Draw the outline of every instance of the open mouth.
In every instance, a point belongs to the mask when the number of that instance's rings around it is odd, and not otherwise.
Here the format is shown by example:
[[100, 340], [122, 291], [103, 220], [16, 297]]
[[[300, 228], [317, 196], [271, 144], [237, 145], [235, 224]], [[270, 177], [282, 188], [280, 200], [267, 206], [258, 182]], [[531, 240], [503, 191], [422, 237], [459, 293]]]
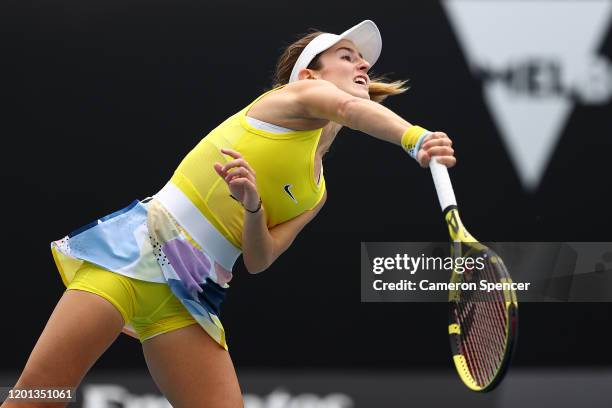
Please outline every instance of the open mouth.
[[357, 76], [354, 80], [355, 83], [365, 86], [367, 86], [367, 79], [365, 77], [361, 76]]

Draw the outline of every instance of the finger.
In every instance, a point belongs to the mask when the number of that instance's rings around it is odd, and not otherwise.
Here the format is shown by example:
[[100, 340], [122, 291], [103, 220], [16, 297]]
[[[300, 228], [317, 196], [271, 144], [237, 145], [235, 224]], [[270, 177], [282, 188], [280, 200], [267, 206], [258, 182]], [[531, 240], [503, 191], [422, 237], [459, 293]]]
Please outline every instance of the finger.
[[420, 166], [424, 168], [428, 167], [429, 163], [431, 159], [431, 155], [430, 157], [427, 152], [423, 150], [422, 149], [419, 153], [418, 158], [418, 162]]
[[227, 174], [225, 178], [227, 182], [228, 181], [232, 179], [242, 177], [247, 177], [248, 179], [249, 173], [245, 168], [241, 167], [231, 169]]
[[232, 180], [230, 182], [231, 185], [241, 186], [249, 189], [252, 191], [257, 191], [256, 186], [252, 181], [247, 178], [243, 177], [239, 177]]
[[436, 131], [432, 133], [434, 139], [448, 138], [447, 134], [444, 132], [438, 131]]
[[228, 155], [236, 159], [238, 159], [242, 157], [242, 155], [238, 152], [237, 151], [225, 148], [221, 148], [221, 152], [224, 154]]
[[[256, 183], [254, 178], [251, 174], [245, 170], [243, 174], [240, 174], [236, 176], [232, 177], [229, 178], [229, 182], [230, 181], [234, 179], [245, 178], [243, 179], [249, 180], [254, 186]], [[232, 176], [231, 173], [230, 176]]]
[[452, 140], [448, 138], [439, 138], [437, 139], [432, 139], [425, 141], [420, 148], [427, 149], [434, 146], [452, 146]]
[[250, 178], [254, 183], [255, 179], [255, 172], [249, 164], [243, 159], [237, 159], [227, 163], [223, 166], [222, 170], [226, 171], [226, 172], [235, 168], [244, 168], [246, 169], [248, 174], [244, 175], [244, 176]]
[[[239, 176], [248, 178], [250, 180], [254, 183], [256, 183], [255, 179], [255, 175], [253, 170], [250, 167], [236, 166], [231, 165], [225, 172], [226, 177], [231, 174], [234, 174]], [[238, 162], [243, 159], [239, 159], [233, 162]]]
[[425, 150], [429, 156], [453, 156], [454, 154], [454, 149], [448, 146], [435, 146]]
[[255, 193], [256, 189], [254, 185], [251, 181], [246, 178], [242, 177], [243, 178], [236, 178], [229, 181], [228, 183], [230, 187], [238, 187], [250, 190], [250, 191]]
[[456, 159], [454, 156], [439, 156], [438, 158], [437, 156], [437, 161], [447, 167], [451, 167], [455, 166], [457, 160]]
[[213, 167], [214, 169], [221, 178], [225, 178], [226, 174], [227, 176], [226, 172], [224, 172], [222, 168], [223, 166], [219, 163], [214, 163]]
[[218, 163], [215, 163], [214, 166], [213, 166], [218, 175], [228, 184], [231, 179], [230, 175], [229, 173], [222, 170], [222, 165]]
[[244, 167], [250, 172], [254, 175], [256, 174], [247, 161], [242, 158], [239, 159], [236, 159], [226, 163], [222, 168], [223, 171], [226, 171], [232, 168], [241, 166]]
[[246, 178], [250, 181], [255, 185], [256, 184], [256, 180], [254, 174], [252, 172], [248, 171], [247, 170], [244, 176]]

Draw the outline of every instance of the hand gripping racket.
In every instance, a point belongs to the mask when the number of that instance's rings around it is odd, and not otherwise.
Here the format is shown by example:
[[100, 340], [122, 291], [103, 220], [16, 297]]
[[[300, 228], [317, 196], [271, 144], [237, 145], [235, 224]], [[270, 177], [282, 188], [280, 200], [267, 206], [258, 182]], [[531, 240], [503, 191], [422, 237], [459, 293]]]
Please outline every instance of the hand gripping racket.
[[454, 193], [447, 168], [438, 162], [434, 156], [429, 165], [439, 200], [452, 242], [451, 251], [454, 258], [463, 257], [482, 258], [481, 268], [458, 268], [456, 263], [451, 275], [450, 283], [474, 282], [479, 290], [463, 290], [458, 289], [449, 291], [449, 322], [448, 329], [454, 363], [460, 378], [469, 389], [479, 392], [488, 392], [499, 384], [507, 370], [516, 341], [518, 328], [518, 304], [515, 291], [508, 285], [501, 285], [505, 289], [491, 291], [481, 290], [479, 284], [482, 279], [490, 283], [512, 283], [511, 278], [502, 260], [495, 252], [478, 242], [467, 230], [461, 222]]

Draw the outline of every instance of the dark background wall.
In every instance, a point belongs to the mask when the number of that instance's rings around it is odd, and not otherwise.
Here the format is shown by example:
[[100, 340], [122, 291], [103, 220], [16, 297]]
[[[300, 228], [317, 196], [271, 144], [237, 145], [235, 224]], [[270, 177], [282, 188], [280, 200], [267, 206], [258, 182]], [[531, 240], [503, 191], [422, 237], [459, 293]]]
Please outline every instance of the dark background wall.
[[[441, 5], [437, 2], [378, 2], [365, 5], [343, 0], [331, 2], [206, 2], [187, 0], [169, 2], [133, 1], [3, 1], [0, 7], [2, 85], [4, 105], [1, 123], [4, 225], [4, 254], [1, 305], [4, 317], [0, 370], [20, 370], [64, 288], [49, 252], [49, 242], [96, 218], [156, 192], [165, 183], [180, 160], [217, 123], [243, 107], [271, 85], [271, 74], [280, 49], [311, 26], [337, 33], [366, 18], [374, 20], [382, 31], [384, 51], [373, 71], [398, 79], [410, 78], [411, 90], [386, 104], [411, 122], [447, 132], [454, 140], [459, 163], [451, 173], [466, 226], [480, 239], [503, 241], [611, 241], [609, 158], [612, 147], [611, 104], [574, 107], [537, 191], [529, 192], [522, 186], [484, 100], [481, 80], [473, 75]], [[364, 368], [449, 367], [445, 304], [360, 304], [359, 241], [419, 241], [447, 239], [430, 176], [397, 148], [345, 128], [324, 161], [329, 197], [325, 209], [266, 273], [250, 277], [239, 263], [222, 315], [233, 358], [238, 367], [325, 367]], [[515, 363], [522, 366], [559, 365], [611, 366], [608, 350], [612, 304], [522, 304], [520, 341]], [[145, 367], [138, 342], [122, 335], [98, 363], [98, 367]], [[612, 58], [612, 35], [608, 35], [598, 52]]]

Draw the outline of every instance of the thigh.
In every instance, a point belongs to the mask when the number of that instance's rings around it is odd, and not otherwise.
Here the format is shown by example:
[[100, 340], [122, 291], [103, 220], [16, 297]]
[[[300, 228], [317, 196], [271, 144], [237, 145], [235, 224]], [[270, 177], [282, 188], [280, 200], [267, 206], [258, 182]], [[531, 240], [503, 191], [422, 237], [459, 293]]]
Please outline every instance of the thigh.
[[143, 342], [143, 352], [151, 374], [155, 382], [174, 408], [199, 407], [230, 408], [243, 407], [242, 397], [234, 367], [228, 352], [216, 342], [198, 325], [192, 325], [183, 328], [159, 335]]
[[[48, 386], [77, 387], [81, 380], [103, 352], [109, 347], [121, 332], [124, 322], [122, 315], [110, 302], [96, 294], [79, 290], [66, 290], [53, 311], [41, 335], [36, 343], [18, 380], [16, 387], [38, 387]], [[65, 407], [65, 403], [58, 404], [44, 403], [44, 407]], [[10, 402], [1, 407], [11, 407]], [[26, 406], [17, 403], [16, 407]]]
[[151, 338], [167, 332], [179, 329], [192, 324], [198, 324], [176, 296], [174, 295], [167, 283], [157, 283], [134, 280], [130, 280], [134, 296], [134, 313], [131, 320], [133, 327], [142, 343]]

